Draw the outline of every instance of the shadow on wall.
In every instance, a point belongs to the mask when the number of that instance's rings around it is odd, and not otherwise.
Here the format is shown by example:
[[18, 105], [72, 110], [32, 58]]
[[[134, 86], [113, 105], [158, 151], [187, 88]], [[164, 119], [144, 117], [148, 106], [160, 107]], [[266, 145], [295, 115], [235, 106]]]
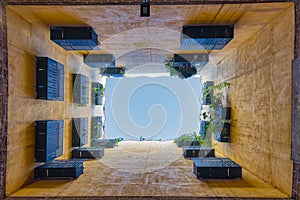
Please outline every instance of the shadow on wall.
[[[35, 67], [36, 57], [33, 55], [28, 53], [24, 53], [24, 51], [21, 51], [11, 46], [10, 50], [13, 51], [12, 54], [23, 54], [23, 55], [15, 57], [15, 55], [12, 60], [10, 56], [8, 61], [9, 69], [9, 81], [10, 85], [9, 90], [9, 95], [22, 95], [26, 96], [30, 98], [35, 98], [36, 94], [35, 85], [36, 80], [35, 71]], [[18, 79], [12, 78], [14, 77], [18, 77]]]

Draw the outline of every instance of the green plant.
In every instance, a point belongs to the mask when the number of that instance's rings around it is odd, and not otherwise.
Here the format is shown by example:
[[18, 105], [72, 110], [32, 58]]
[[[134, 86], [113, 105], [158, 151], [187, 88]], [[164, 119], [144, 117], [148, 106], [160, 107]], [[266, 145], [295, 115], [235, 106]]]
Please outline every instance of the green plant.
[[198, 140], [202, 147], [203, 146], [211, 146], [211, 141], [208, 139], [203, 139], [201, 135], [197, 135], [196, 137], [195, 135], [195, 140], [196, 138], [197, 142]]
[[97, 124], [92, 127], [95, 129], [96, 129], [102, 126], [101, 125], [100, 123]]
[[100, 89], [97, 87], [93, 87], [92, 89], [95, 93], [96, 94], [98, 95], [99, 94], [102, 96], [104, 96], [105, 89], [101, 83], [100, 85]]
[[101, 94], [103, 97], [105, 90], [105, 89], [101, 83], [100, 88]]
[[216, 132], [222, 130], [223, 126], [223, 124], [228, 120], [221, 119], [216, 113], [216, 109], [223, 106], [222, 102], [225, 98], [223, 92], [220, 91], [226, 88], [230, 88], [231, 84], [227, 82], [224, 82], [217, 85], [211, 86], [204, 90], [204, 98], [208, 97], [208, 95], [210, 95], [211, 103], [210, 101], [209, 108], [209, 112], [204, 112], [203, 111], [202, 116], [204, 120], [209, 119], [209, 122], [206, 127], [206, 137], [204, 138], [211, 138], [211, 135]]
[[179, 76], [179, 72], [175, 69], [173, 68], [173, 64], [172, 60], [168, 59], [164, 61], [165, 67], [170, 71], [170, 75], [173, 76]]
[[119, 142], [124, 140], [122, 139], [124, 138], [118, 137], [120, 138], [115, 138], [114, 140], [117, 147], [119, 143]]
[[174, 143], [185, 141], [191, 141], [195, 139], [195, 135], [191, 134], [184, 134], [180, 136], [179, 137], [174, 139]]
[[192, 132], [194, 133], [184, 134], [182, 135], [177, 138], [174, 139], [174, 143], [176, 143], [176, 144], [181, 142], [190, 141], [197, 141], [199, 142], [201, 146], [211, 146], [211, 142], [210, 140], [206, 138], [202, 138], [202, 136], [201, 135], [197, 135], [196, 132]]
[[224, 96], [222, 92], [219, 91], [226, 88], [230, 88], [231, 84], [227, 82], [224, 82], [217, 85], [211, 86], [204, 90], [204, 98], [206, 98], [209, 94], [211, 97], [211, 102], [210, 107], [212, 107], [214, 108], [222, 106], [222, 101], [224, 98]]

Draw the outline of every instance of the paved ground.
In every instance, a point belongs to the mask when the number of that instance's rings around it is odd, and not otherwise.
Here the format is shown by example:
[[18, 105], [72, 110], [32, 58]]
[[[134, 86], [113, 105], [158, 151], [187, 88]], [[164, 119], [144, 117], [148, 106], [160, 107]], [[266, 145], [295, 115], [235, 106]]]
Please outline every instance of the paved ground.
[[197, 180], [192, 171], [192, 161], [185, 159], [181, 156], [182, 152], [172, 141], [166, 141], [162, 142], [156, 141], [151, 141], [135, 142], [125, 141], [120, 143], [118, 147], [105, 150], [105, 156], [99, 160], [89, 160], [84, 163], [84, 174], [75, 180], [40, 180], [26, 186], [13, 194], [12, 196], [49, 196], [53, 197], [60, 196], [172, 196], [217, 197], [234, 197], [279, 198], [286, 198], [289, 197], [272, 186], [257, 178], [245, 169], [243, 169], [243, 180]]

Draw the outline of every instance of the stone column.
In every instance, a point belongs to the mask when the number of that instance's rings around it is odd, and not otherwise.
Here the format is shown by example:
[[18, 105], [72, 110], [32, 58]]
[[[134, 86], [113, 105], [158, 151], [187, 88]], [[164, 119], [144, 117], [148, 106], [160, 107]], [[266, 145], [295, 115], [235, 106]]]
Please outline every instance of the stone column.
[[8, 114], [7, 116], [8, 108], [8, 73], [7, 50], [7, 37], [6, 14], [6, 0], [1, 0], [0, 3], [0, 199], [3, 199], [5, 197], [5, 193], [6, 187], [5, 188], [6, 174], [6, 168], [7, 148], [7, 132]]
[[292, 89], [293, 93], [292, 98], [292, 148], [293, 170], [293, 188], [292, 195], [295, 200], [300, 200], [300, 0], [295, 0], [295, 36], [294, 51], [293, 72]]

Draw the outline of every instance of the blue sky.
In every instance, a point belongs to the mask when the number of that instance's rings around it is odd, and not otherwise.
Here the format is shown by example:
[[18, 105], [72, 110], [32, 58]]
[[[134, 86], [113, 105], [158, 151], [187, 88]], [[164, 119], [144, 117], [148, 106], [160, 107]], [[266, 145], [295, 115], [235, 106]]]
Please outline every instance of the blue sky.
[[181, 134], [188, 133], [199, 130], [199, 119], [200, 105], [199, 98], [201, 91], [200, 80], [197, 76], [187, 79], [181, 79], [173, 77], [161, 77], [153, 78], [145, 77], [125, 78], [107, 78], [105, 89], [106, 100], [105, 107], [105, 114], [106, 118], [105, 125], [105, 133], [107, 138], [123, 137], [125, 139], [139, 139], [139, 137], [143, 137], [147, 139], [160, 139], [165, 140], [174, 138]]

